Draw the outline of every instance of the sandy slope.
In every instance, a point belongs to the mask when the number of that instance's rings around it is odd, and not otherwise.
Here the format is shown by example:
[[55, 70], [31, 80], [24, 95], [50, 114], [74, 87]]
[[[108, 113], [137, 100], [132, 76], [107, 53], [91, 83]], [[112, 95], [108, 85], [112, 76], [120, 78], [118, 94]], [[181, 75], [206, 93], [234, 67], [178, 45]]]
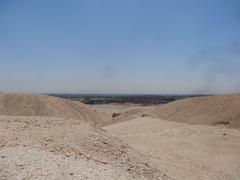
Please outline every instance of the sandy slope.
[[128, 179], [134, 179], [129, 173], [119, 168], [110, 166], [112, 165], [103, 164], [90, 160], [78, 158], [71, 157], [67, 158], [63, 155], [57, 154], [53, 154], [49, 152], [41, 151], [29, 148], [17, 147], [11, 147], [0, 150], [0, 166], [0, 179], [2, 180], [7, 179], [11, 180], [28, 179], [36, 179], [40, 180], [51, 179], [77, 179], [75, 180], [84, 179], [91, 179], [95, 180], [102, 179], [110, 180], [115, 179], [123, 180]]
[[199, 125], [191, 125], [180, 123], [167, 121], [148, 117], [144, 117], [112, 125], [105, 127], [106, 130], [115, 135], [136, 149], [149, 156], [154, 163], [168, 175], [175, 179], [194, 180], [236, 180], [240, 179], [240, 131], [226, 128], [214, 127]]
[[[239, 128], [240, 106], [240, 95], [229, 95], [210, 97], [192, 98], [178, 101], [164, 105], [144, 107], [128, 104], [116, 104], [93, 106], [89, 107], [81, 103], [43, 95], [29, 94], [0, 94], [0, 179], [6, 180], [19, 179], [140, 179], [215, 180], [240, 180], [240, 131], [224, 127]], [[96, 122], [104, 127], [108, 132], [96, 126], [92, 122]], [[112, 119], [112, 113], [121, 113]], [[204, 125], [218, 125], [218, 127], [208, 126]], [[168, 120], [162, 120], [158, 117], [166, 118]]]
[[37, 94], [14, 94], [0, 93], [0, 115], [8, 115], [31, 116], [45, 116], [58, 117], [78, 119], [90, 121], [97, 122], [101, 120], [99, 115], [93, 110], [84, 104], [79, 102], [76, 102], [60, 98], [45, 95]]
[[167, 179], [167, 177], [153, 165], [145, 156], [140, 154], [119, 140], [109, 135], [103, 130], [80, 121], [71, 119], [66, 120], [61, 118], [39, 117], [0, 116], [0, 179], [15, 179], [25, 177], [31, 179], [55, 179], [55, 177], [61, 179], [84, 179], [85, 176], [91, 179], [98, 179], [95, 177], [99, 176], [99, 179], [119, 179], [120, 176], [123, 179]]
[[[149, 106], [143, 106], [138, 104], [124, 103], [123, 104], [117, 103], [113, 103], [111, 104], [105, 104], [95, 105], [91, 105], [89, 106], [97, 111], [100, 116], [102, 116], [103, 121], [102, 121], [101, 125], [104, 126], [112, 124], [130, 120], [135, 118], [140, 117], [143, 115], [149, 115], [149, 112], [153, 112], [152, 111], [156, 106], [153, 105]], [[112, 115], [115, 113], [120, 114], [116, 117], [112, 118]]]
[[155, 108], [151, 113], [151, 114], [156, 116], [162, 119], [171, 120], [179, 122], [183, 122], [193, 124], [216, 125], [226, 126], [232, 128], [240, 129], [240, 94], [236, 94], [234, 95], [223, 95], [206, 97], [202, 97], [188, 98], [183, 100], [179, 100], [165, 105], [161, 105]]

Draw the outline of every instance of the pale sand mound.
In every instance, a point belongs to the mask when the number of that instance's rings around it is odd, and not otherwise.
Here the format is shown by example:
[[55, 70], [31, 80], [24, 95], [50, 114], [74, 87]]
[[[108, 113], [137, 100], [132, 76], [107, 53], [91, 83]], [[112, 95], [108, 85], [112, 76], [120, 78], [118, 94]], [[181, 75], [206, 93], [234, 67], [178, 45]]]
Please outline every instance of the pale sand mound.
[[134, 104], [126, 103], [120, 104], [114, 103], [112, 104], [105, 104], [93, 105], [89, 106], [91, 107], [97, 111], [101, 116], [102, 114], [102, 119], [104, 119], [101, 124], [103, 126], [130, 120], [138, 117], [145, 116], [150, 116], [148, 115], [155, 107], [154, 105], [148, 106], [142, 106], [138, 104]]
[[182, 123], [172, 122], [148, 117], [144, 117], [104, 127], [106, 130], [115, 135], [133, 147], [149, 157], [160, 169], [174, 179], [179, 180], [235, 180], [240, 179], [240, 131], [232, 129], [199, 125], [190, 125]]
[[79, 102], [72, 101], [61, 98], [38, 94], [10, 94], [0, 93], [0, 115], [4, 115], [31, 116], [45, 116], [58, 117], [78, 119], [92, 121], [96, 122], [99, 121], [101, 117], [93, 110], [84, 104]]
[[85, 179], [84, 176], [93, 179], [121, 179], [130, 179], [134, 178], [139, 179], [167, 179], [167, 176], [163, 174], [153, 165], [150, 160], [117, 139], [109, 135], [103, 130], [80, 121], [71, 119], [66, 120], [61, 118], [39, 117], [0, 116], [0, 179], [17, 179], [25, 177], [31, 179]]
[[114, 118], [110, 119], [112, 120], [104, 124], [103, 125], [103, 126], [107, 126], [108, 125], [122, 122], [131, 120], [139, 117], [146, 116], [150, 116], [149, 113], [149, 111], [150, 113], [152, 109], [153, 111], [153, 106], [146, 106], [142, 107], [138, 107], [129, 109], [127, 111], [123, 112], [118, 116]]
[[151, 113], [162, 119], [171, 120], [179, 122], [183, 122], [193, 124], [215, 125], [219, 125], [226, 126], [232, 128], [240, 129], [240, 94], [233, 95], [224, 95], [204, 97], [198, 97], [181, 100], [176, 101], [165, 105], [161, 105], [155, 108]]

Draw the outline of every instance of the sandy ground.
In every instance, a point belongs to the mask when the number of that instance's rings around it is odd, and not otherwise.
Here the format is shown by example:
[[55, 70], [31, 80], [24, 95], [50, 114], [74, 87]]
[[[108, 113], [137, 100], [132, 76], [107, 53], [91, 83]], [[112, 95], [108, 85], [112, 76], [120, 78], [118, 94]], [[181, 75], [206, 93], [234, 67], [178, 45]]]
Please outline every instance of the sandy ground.
[[191, 125], [173, 122], [148, 117], [144, 117], [104, 127], [106, 130], [115, 135], [133, 147], [149, 157], [161, 170], [175, 179], [194, 180], [236, 180], [240, 179], [240, 131], [226, 128], [221, 128], [199, 125]]
[[134, 179], [130, 174], [123, 170], [119, 168], [113, 167], [110, 165], [100, 163], [90, 160], [78, 158], [68, 157], [58, 154], [53, 154], [49, 152], [37, 150], [31, 148], [15, 147], [11, 147], [7, 148], [0, 149], [0, 180], [8, 179], [14, 180], [25, 179], [23, 180], [32, 179], [36, 180], [55, 179], [82, 179], [84, 180], [91, 179], [95, 180], [102, 179], [110, 180], [115, 179], [123, 180], [128, 179]]
[[[131, 148], [126, 144], [108, 134], [103, 130], [78, 120], [44, 117], [31, 117], [9, 116], [0, 116], [0, 153], [1, 157], [0, 166], [0, 175], [1, 179], [16, 179], [26, 177], [26, 179], [47, 179], [51, 177], [50, 179], [72, 179], [80, 177], [84, 179], [85, 176], [91, 179], [134, 179], [168, 179], [159, 169], [157, 169], [149, 159]], [[56, 172], [56, 164], [59, 164], [59, 168]]]
[[[113, 103], [112, 104], [108, 104], [90, 105], [91, 109], [92, 107], [101, 117], [101, 119], [105, 119], [99, 124], [102, 126], [104, 126], [121, 122], [130, 120], [135, 118], [140, 117], [143, 115], [149, 115], [149, 112], [151, 112], [157, 107], [153, 105], [147, 106], [143, 106], [139, 104], [123, 103], [125, 104]], [[117, 117], [113, 118], [112, 119], [112, 115], [115, 113], [119, 114], [118, 115]]]
[[[0, 180], [13, 180], [22, 179], [26, 180], [45, 179], [110, 179], [147, 179], [152, 180], [156, 179], [195, 180], [240, 180], [240, 95], [229, 95], [199, 98], [193, 98], [181, 100], [164, 105], [154, 106], [144, 106], [132, 104], [113, 104], [88, 106], [81, 103], [43, 95], [29, 94], [6, 94], [0, 93]], [[118, 115], [112, 119], [114, 113]]]

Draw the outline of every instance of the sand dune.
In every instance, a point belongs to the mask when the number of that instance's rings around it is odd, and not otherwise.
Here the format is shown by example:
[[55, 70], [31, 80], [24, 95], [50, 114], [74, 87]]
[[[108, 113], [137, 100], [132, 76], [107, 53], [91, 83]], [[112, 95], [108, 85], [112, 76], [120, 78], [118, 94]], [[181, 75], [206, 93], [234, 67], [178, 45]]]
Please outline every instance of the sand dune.
[[179, 180], [237, 180], [240, 176], [240, 131], [227, 128], [206, 126], [202, 125], [190, 125], [182, 123], [172, 122], [148, 117], [145, 117], [119, 123], [104, 127], [105, 129], [144, 154], [148, 156], [160, 169], [174, 179]]
[[43, 116], [56, 117], [69, 118], [78, 119], [96, 122], [100, 121], [101, 117], [93, 110], [86, 105], [82, 103], [68, 100], [61, 98], [38, 94], [12, 94], [0, 93], [0, 115], [5, 115], [28, 116]]
[[[17, 179], [17, 177], [31, 176], [30, 179], [34, 179], [51, 177], [53, 178], [59, 170], [55, 171], [58, 164], [61, 169], [70, 164], [63, 172], [69, 173], [72, 171], [73, 175], [69, 174], [65, 175], [58, 174], [57, 177], [72, 179], [76, 179], [80, 176], [86, 175], [89, 179], [105, 179], [104, 175], [110, 174], [109, 179], [119, 179], [122, 175], [122, 179], [133, 179], [134, 177], [137, 179], [166, 179], [160, 171], [152, 165], [150, 161], [142, 155], [132, 149], [127, 145], [109, 135], [103, 130], [80, 121], [69, 119], [67, 120], [59, 118], [41, 117], [0, 116], [0, 152], [1, 156], [0, 167], [0, 179], [7, 175], [7, 179]], [[46, 166], [44, 169], [44, 164], [49, 165], [49, 171], [46, 172]], [[40, 176], [38, 174], [42, 171], [47, 173]], [[101, 177], [95, 178], [101, 175], [101, 171], [106, 171]], [[46, 163], [43, 159], [51, 158]], [[89, 168], [86, 172], [83, 170]], [[52, 158], [53, 162], [49, 162]], [[77, 171], [82, 169], [82, 171]]]
[[232, 128], [240, 129], [240, 94], [233, 95], [224, 95], [205, 97], [200, 97], [190, 98], [173, 102], [165, 105], [161, 105], [155, 108], [151, 113], [151, 114], [156, 116], [162, 119], [170, 120], [179, 122], [183, 122], [193, 124], [216, 125], [224, 126]]

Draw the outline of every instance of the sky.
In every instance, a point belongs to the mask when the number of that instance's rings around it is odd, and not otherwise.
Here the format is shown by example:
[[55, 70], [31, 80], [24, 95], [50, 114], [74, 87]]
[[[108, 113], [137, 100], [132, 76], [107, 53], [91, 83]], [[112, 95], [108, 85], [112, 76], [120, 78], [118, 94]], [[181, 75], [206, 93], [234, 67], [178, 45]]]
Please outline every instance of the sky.
[[203, 94], [240, 93], [240, 0], [73, 0], [69, 1], [63, 0], [0, 0], [0, 92], [27, 92], [50, 93], [79, 93], [168, 94]]

